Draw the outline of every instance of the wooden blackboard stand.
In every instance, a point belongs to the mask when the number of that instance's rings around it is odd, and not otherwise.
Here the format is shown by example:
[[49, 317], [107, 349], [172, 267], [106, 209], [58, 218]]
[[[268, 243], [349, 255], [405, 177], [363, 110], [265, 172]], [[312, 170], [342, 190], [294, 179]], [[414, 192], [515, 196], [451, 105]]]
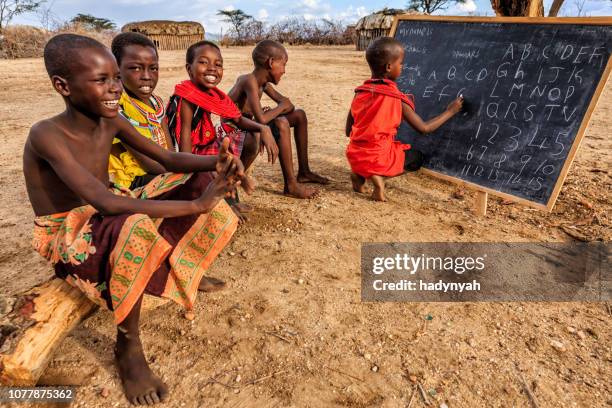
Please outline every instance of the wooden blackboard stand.
[[[555, 180], [550, 193], [544, 202], [508, 192], [498, 190], [493, 186], [487, 186], [452, 175], [444, 173], [438, 169], [422, 168], [419, 172], [458, 184], [464, 188], [468, 187], [477, 193], [474, 205], [474, 212], [481, 216], [486, 214], [488, 193], [516, 203], [551, 212], [554, 206], [578, 149], [583, 139], [592, 114], [604, 89], [609, 75], [612, 70], [612, 58], [608, 58], [604, 63], [603, 71], [595, 77], [595, 87], [583, 113], [571, 143], [568, 147], [562, 166]], [[579, 25], [608, 26], [612, 25], [612, 17], [568, 18], [544, 17], [536, 16], [542, 0], [531, 0], [529, 10], [529, 15], [525, 17], [472, 17], [450, 16], [426, 16], [400, 15], [396, 16], [390, 34], [394, 38], [402, 21], [459, 23], [499, 23], [524, 24], [528, 26], [541, 24], [548, 25]], [[423, 49], [416, 46], [412, 53], [424, 53]], [[417, 71], [424, 68], [416, 66]]]
[[488, 193], [483, 191], [477, 191], [476, 202], [476, 207], [475, 211], [477, 215], [481, 216], [485, 216], [487, 211], [487, 205]]
[[[487, 211], [488, 193], [484, 191], [478, 190], [477, 191], [475, 203], [475, 213], [479, 216], [485, 216]], [[528, 13], [528, 17], [540, 17], [539, 11], [542, 7], [542, 0], [531, 0]]]

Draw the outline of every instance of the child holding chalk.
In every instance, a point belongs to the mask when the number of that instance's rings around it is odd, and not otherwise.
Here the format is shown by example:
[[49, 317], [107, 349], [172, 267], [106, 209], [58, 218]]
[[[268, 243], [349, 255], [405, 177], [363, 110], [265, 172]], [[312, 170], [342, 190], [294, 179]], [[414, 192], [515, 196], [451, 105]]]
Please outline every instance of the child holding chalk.
[[365, 181], [370, 178], [374, 187], [372, 198], [377, 201], [386, 201], [384, 187], [384, 177], [394, 177], [409, 171], [415, 171], [421, 167], [423, 160], [422, 153], [413, 149], [408, 145], [395, 140], [397, 130], [403, 119], [420, 134], [432, 133], [462, 109], [464, 100], [462, 95], [451, 102], [443, 113], [425, 122], [414, 110], [414, 99], [412, 95], [402, 94], [394, 81], [401, 76], [404, 56], [404, 50], [400, 42], [390, 37], [381, 37], [372, 42], [366, 51], [366, 59], [371, 71], [371, 78], [362, 85], [355, 89], [355, 94], [347, 119], [345, 132], [350, 141], [346, 150], [346, 155], [352, 170], [351, 179], [354, 191], [365, 194]]

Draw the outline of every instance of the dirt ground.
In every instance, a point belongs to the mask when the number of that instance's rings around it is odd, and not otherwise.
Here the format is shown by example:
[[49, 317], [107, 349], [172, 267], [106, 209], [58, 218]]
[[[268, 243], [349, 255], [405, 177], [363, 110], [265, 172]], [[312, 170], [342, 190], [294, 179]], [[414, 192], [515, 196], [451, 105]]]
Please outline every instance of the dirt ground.
[[[154, 370], [168, 382], [172, 393], [166, 407], [407, 407], [417, 377], [433, 407], [531, 407], [522, 379], [528, 384], [541, 407], [602, 407], [612, 405], [612, 344], [609, 306], [603, 303], [362, 303], [360, 299], [360, 245], [365, 242], [412, 241], [553, 241], [611, 240], [612, 87], [607, 86], [552, 214], [490, 198], [488, 215], [476, 218], [472, 211], [474, 193], [455, 199], [456, 186], [418, 173], [389, 181], [389, 203], [377, 203], [351, 192], [343, 129], [353, 90], [369, 73], [363, 55], [349, 48], [291, 47], [289, 63], [279, 89], [308, 113], [311, 167], [334, 180], [315, 200], [303, 201], [283, 197], [281, 169], [258, 159], [254, 173], [259, 187], [253, 196], [244, 199], [256, 209], [208, 273], [226, 280], [229, 288], [222, 292], [198, 298], [195, 321], [184, 320], [181, 309], [172, 303], [143, 312], [141, 337]], [[30, 247], [33, 214], [24, 188], [21, 154], [31, 124], [60, 111], [64, 103], [52, 89], [40, 58], [0, 62], [0, 198], [3, 204], [0, 213], [0, 295], [15, 295], [47, 279], [53, 272]], [[43, 377], [42, 384], [79, 384], [75, 407], [128, 407], [112, 359], [114, 328], [110, 312], [98, 311], [65, 339]], [[183, 52], [162, 52], [159, 94], [167, 99], [176, 83], [184, 79]], [[236, 76], [250, 69], [250, 48], [223, 49], [226, 67], [222, 88], [228, 91]], [[416, 394], [411, 407], [425, 407], [421, 396]], [[561, 352], [550, 345], [554, 340], [563, 343]]]

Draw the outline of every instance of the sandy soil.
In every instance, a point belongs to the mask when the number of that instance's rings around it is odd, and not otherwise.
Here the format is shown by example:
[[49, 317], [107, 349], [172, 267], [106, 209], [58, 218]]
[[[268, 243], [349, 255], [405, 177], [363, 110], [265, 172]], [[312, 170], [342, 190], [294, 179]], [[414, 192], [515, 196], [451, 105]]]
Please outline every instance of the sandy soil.
[[[475, 217], [472, 212], [474, 195], [468, 191], [463, 199], [454, 198], [455, 186], [417, 173], [388, 182], [390, 202], [381, 205], [351, 192], [343, 126], [353, 89], [369, 74], [362, 54], [347, 48], [291, 48], [287, 73], [278, 88], [307, 112], [310, 123], [312, 168], [334, 179], [316, 200], [302, 201], [283, 197], [281, 170], [259, 159], [254, 173], [260, 188], [245, 200], [257, 209], [209, 272], [228, 281], [230, 287], [222, 293], [200, 297], [193, 323], [183, 318], [180, 308], [170, 303], [143, 313], [142, 339], [155, 371], [162, 374], [172, 391], [167, 407], [329, 407], [406, 407], [414, 389], [409, 377], [420, 381], [434, 407], [530, 407], [519, 370], [542, 407], [601, 407], [612, 404], [611, 334], [609, 309], [606, 304], [566, 303], [466, 303], [376, 304], [360, 302], [360, 244], [364, 242], [399, 241], [566, 241], [578, 238], [611, 241], [611, 169], [612, 88], [606, 89], [552, 215], [491, 198], [487, 217]], [[50, 277], [52, 271], [30, 248], [32, 216], [23, 182], [21, 154], [28, 129], [35, 121], [61, 111], [63, 103], [50, 87], [41, 59], [0, 61], [0, 197], [3, 204], [0, 214], [0, 294], [15, 295]], [[128, 407], [120, 389], [112, 354], [114, 330], [110, 313], [100, 310], [66, 338], [42, 379], [44, 384], [80, 384], [75, 407]], [[163, 52], [159, 94], [168, 98], [175, 83], [185, 78], [182, 52]], [[226, 73], [221, 87], [228, 90], [237, 75], [250, 69], [250, 49], [225, 49]], [[550, 345], [553, 340], [562, 342], [566, 351], [558, 351]], [[412, 407], [425, 406], [419, 395], [415, 395]]]

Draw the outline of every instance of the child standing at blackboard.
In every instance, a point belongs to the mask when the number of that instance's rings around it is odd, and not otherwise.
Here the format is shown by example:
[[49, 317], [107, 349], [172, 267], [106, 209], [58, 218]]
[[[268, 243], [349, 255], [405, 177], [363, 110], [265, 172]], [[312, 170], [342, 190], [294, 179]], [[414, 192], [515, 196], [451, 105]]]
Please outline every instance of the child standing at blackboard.
[[390, 37], [381, 37], [371, 43], [366, 52], [366, 59], [371, 71], [371, 78], [357, 88], [346, 123], [346, 134], [350, 139], [346, 153], [352, 171], [351, 178], [354, 191], [365, 194], [365, 179], [370, 179], [375, 187], [371, 198], [378, 201], [386, 201], [384, 189], [384, 177], [392, 177], [420, 168], [423, 161], [422, 153], [413, 149], [408, 145], [395, 140], [396, 132], [403, 119], [422, 135], [433, 132], [461, 110], [463, 105], [463, 98], [459, 97], [449, 104], [443, 113], [425, 123], [414, 110], [414, 96], [401, 93], [394, 81], [401, 76], [404, 56], [404, 50], [400, 42]]

